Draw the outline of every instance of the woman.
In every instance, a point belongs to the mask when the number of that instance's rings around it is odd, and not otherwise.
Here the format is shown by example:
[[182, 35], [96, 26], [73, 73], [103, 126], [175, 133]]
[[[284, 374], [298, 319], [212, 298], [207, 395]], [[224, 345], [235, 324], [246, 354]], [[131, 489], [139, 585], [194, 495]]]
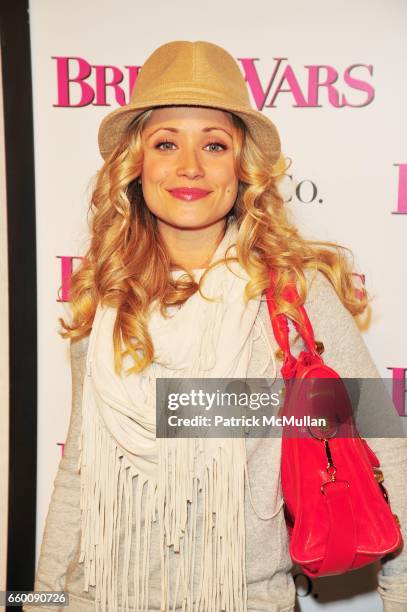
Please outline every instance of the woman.
[[[269, 282], [268, 269], [273, 264], [280, 274], [274, 291], [277, 305], [297, 321], [296, 310], [283, 301], [281, 292], [293, 270], [316, 336], [324, 342], [326, 362], [344, 377], [380, 377], [353, 319], [368, 307], [368, 294], [356, 295], [349, 265], [337, 245], [305, 241], [289, 219], [276, 183], [286, 168], [275, 124], [250, 106], [247, 88], [235, 60], [224, 50], [213, 43], [177, 41], [158, 47], [142, 67], [129, 105], [110, 113], [100, 125], [99, 144], [104, 161], [92, 196], [93, 214], [90, 249], [72, 280], [71, 296], [73, 319], [71, 325], [60, 320], [71, 343], [73, 386], [72, 417], [46, 523], [35, 589], [68, 591], [70, 610], [112, 610], [294, 611], [295, 596], [279, 476], [280, 446], [278, 438], [161, 439], [156, 437], [155, 386], [159, 378], [276, 378], [282, 370], [273, 357], [276, 349], [263, 293]], [[407, 522], [407, 499], [400, 474], [407, 465], [407, 440], [369, 440], [382, 463], [392, 507], [404, 526]], [[407, 608], [407, 558], [404, 550], [382, 566], [378, 587], [387, 611], [399, 612]], [[293, 350], [303, 350], [302, 342], [296, 341]]]

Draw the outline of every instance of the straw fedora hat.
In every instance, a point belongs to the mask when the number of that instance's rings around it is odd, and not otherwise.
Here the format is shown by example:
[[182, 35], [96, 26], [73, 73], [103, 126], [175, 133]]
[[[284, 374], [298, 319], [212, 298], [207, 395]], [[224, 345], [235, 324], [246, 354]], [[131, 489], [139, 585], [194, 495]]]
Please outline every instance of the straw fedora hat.
[[280, 138], [276, 126], [264, 115], [251, 107], [246, 83], [235, 59], [222, 47], [206, 41], [172, 41], [157, 48], [146, 60], [140, 70], [131, 95], [130, 103], [115, 110], [105, 116], [99, 127], [98, 138], [100, 153], [105, 160], [114, 149], [132, 121], [145, 110], [155, 107], [173, 105], [205, 106], [231, 112], [240, 117], [246, 125], [253, 138], [272, 165], [279, 158], [281, 150]]

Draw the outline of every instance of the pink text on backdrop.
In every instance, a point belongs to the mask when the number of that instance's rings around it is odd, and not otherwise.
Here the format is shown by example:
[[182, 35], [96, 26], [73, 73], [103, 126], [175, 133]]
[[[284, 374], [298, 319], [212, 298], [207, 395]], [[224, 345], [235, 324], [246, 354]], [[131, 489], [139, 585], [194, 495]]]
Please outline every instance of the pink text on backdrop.
[[393, 164], [399, 168], [398, 177], [397, 205], [397, 210], [392, 212], [392, 214], [407, 214], [407, 164], [394, 163], [396, 164]]
[[56, 256], [61, 262], [61, 284], [59, 290], [57, 302], [70, 302], [70, 294], [71, 278], [73, 271], [73, 263], [75, 259], [82, 259], [81, 257], [69, 256]]
[[406, 377], [407, 368], [397, 367], [388, 367], [387, 369], [392, 370], [392, 400], [396, 409], [398, 413], [401, 417], [407, 417], [407, 414], [405, 398], [407, 392]]
[[[287, 62], [289, 58], [279, 57], [274, 59], [274, 66], [267, 84], [263, 86], [255, 62], [260, 62], [259, 58], [237, 58], [241, 63], [244, 75], [258, 110], [268, 107], [275, 107], [276, 98], [285, 93], [290, 94], [294, 107], [320, 107], [328, 105], [335, 108], [350, 107], [356, 108], [366, 106], [373, 101], [375, 93], [373, 86], [367, 81], [353, 74], [356, 69], [369, 77], [373, 76], [373, 66], [369, 64], [353, 64], [340, 71], [329, 65], [305, 65], [303, 74], [297, 75], [293, 67]], [[88, 106], [112, 106], [107, 100], [107, 92], [111, 89], [113, 96], [112, 102], [122, 106], [128, 102], [141, 66], [125, 66], [126, 73], [116, 66], [93, 64], [79, 56], [51, 56], [56, 63], [57, 85], [57, 102], [54, 107], [74, 108]], [[355, 103], [351, 103], [345, 93], [345, 89], [364, 93]], [[302, 89], [300, 83], [300, 75], [305, 83]]]

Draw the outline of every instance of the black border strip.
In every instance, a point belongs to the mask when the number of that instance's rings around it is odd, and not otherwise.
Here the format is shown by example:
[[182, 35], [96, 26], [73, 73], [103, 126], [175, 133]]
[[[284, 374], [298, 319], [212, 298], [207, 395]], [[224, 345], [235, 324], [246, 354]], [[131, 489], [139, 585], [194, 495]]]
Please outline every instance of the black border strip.
[[35, 569], [37, 462], [37, 303], [35, 185], [31, 57], [28, 0], [1, 0], [0, 5], [0, 33], [2, 61], [4, 108], [8, 239], [10, 402], [9, 407], [10, 428], [9, 433], [9, 486], [7, 572], [7, 590], [29, 590], [33, 588]]

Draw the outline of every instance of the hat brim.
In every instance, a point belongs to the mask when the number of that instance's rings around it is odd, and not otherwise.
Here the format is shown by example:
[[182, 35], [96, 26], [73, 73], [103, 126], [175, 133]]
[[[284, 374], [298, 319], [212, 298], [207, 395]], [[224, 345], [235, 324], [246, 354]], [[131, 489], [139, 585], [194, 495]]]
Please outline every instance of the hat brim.
[[259, 111], [236, 105], [232, 106], [220, 101], [215, 104], [204, 103], [201, 98], [188, 97], [182, 98], [178, 92], [176, 98], [166, 98], [165, 102], [155, 100], [147, 101], [137, 104], [130, 104], [116, 109], [104, 117], [100, 125], [98, 133], [98, 139], [99, 149], [102, 157], [105, 161], [118, 144], [125, 133], [130, 123], [139, 115], [148, 109], [173, 105], [198, 106], [209, 107], [231, 112], [239, 116], [245, 123], [256, 143], [262, 150], [272, 165], [279, 159], [281, 152], [281, 143], [278, 131], [274, 123]]

